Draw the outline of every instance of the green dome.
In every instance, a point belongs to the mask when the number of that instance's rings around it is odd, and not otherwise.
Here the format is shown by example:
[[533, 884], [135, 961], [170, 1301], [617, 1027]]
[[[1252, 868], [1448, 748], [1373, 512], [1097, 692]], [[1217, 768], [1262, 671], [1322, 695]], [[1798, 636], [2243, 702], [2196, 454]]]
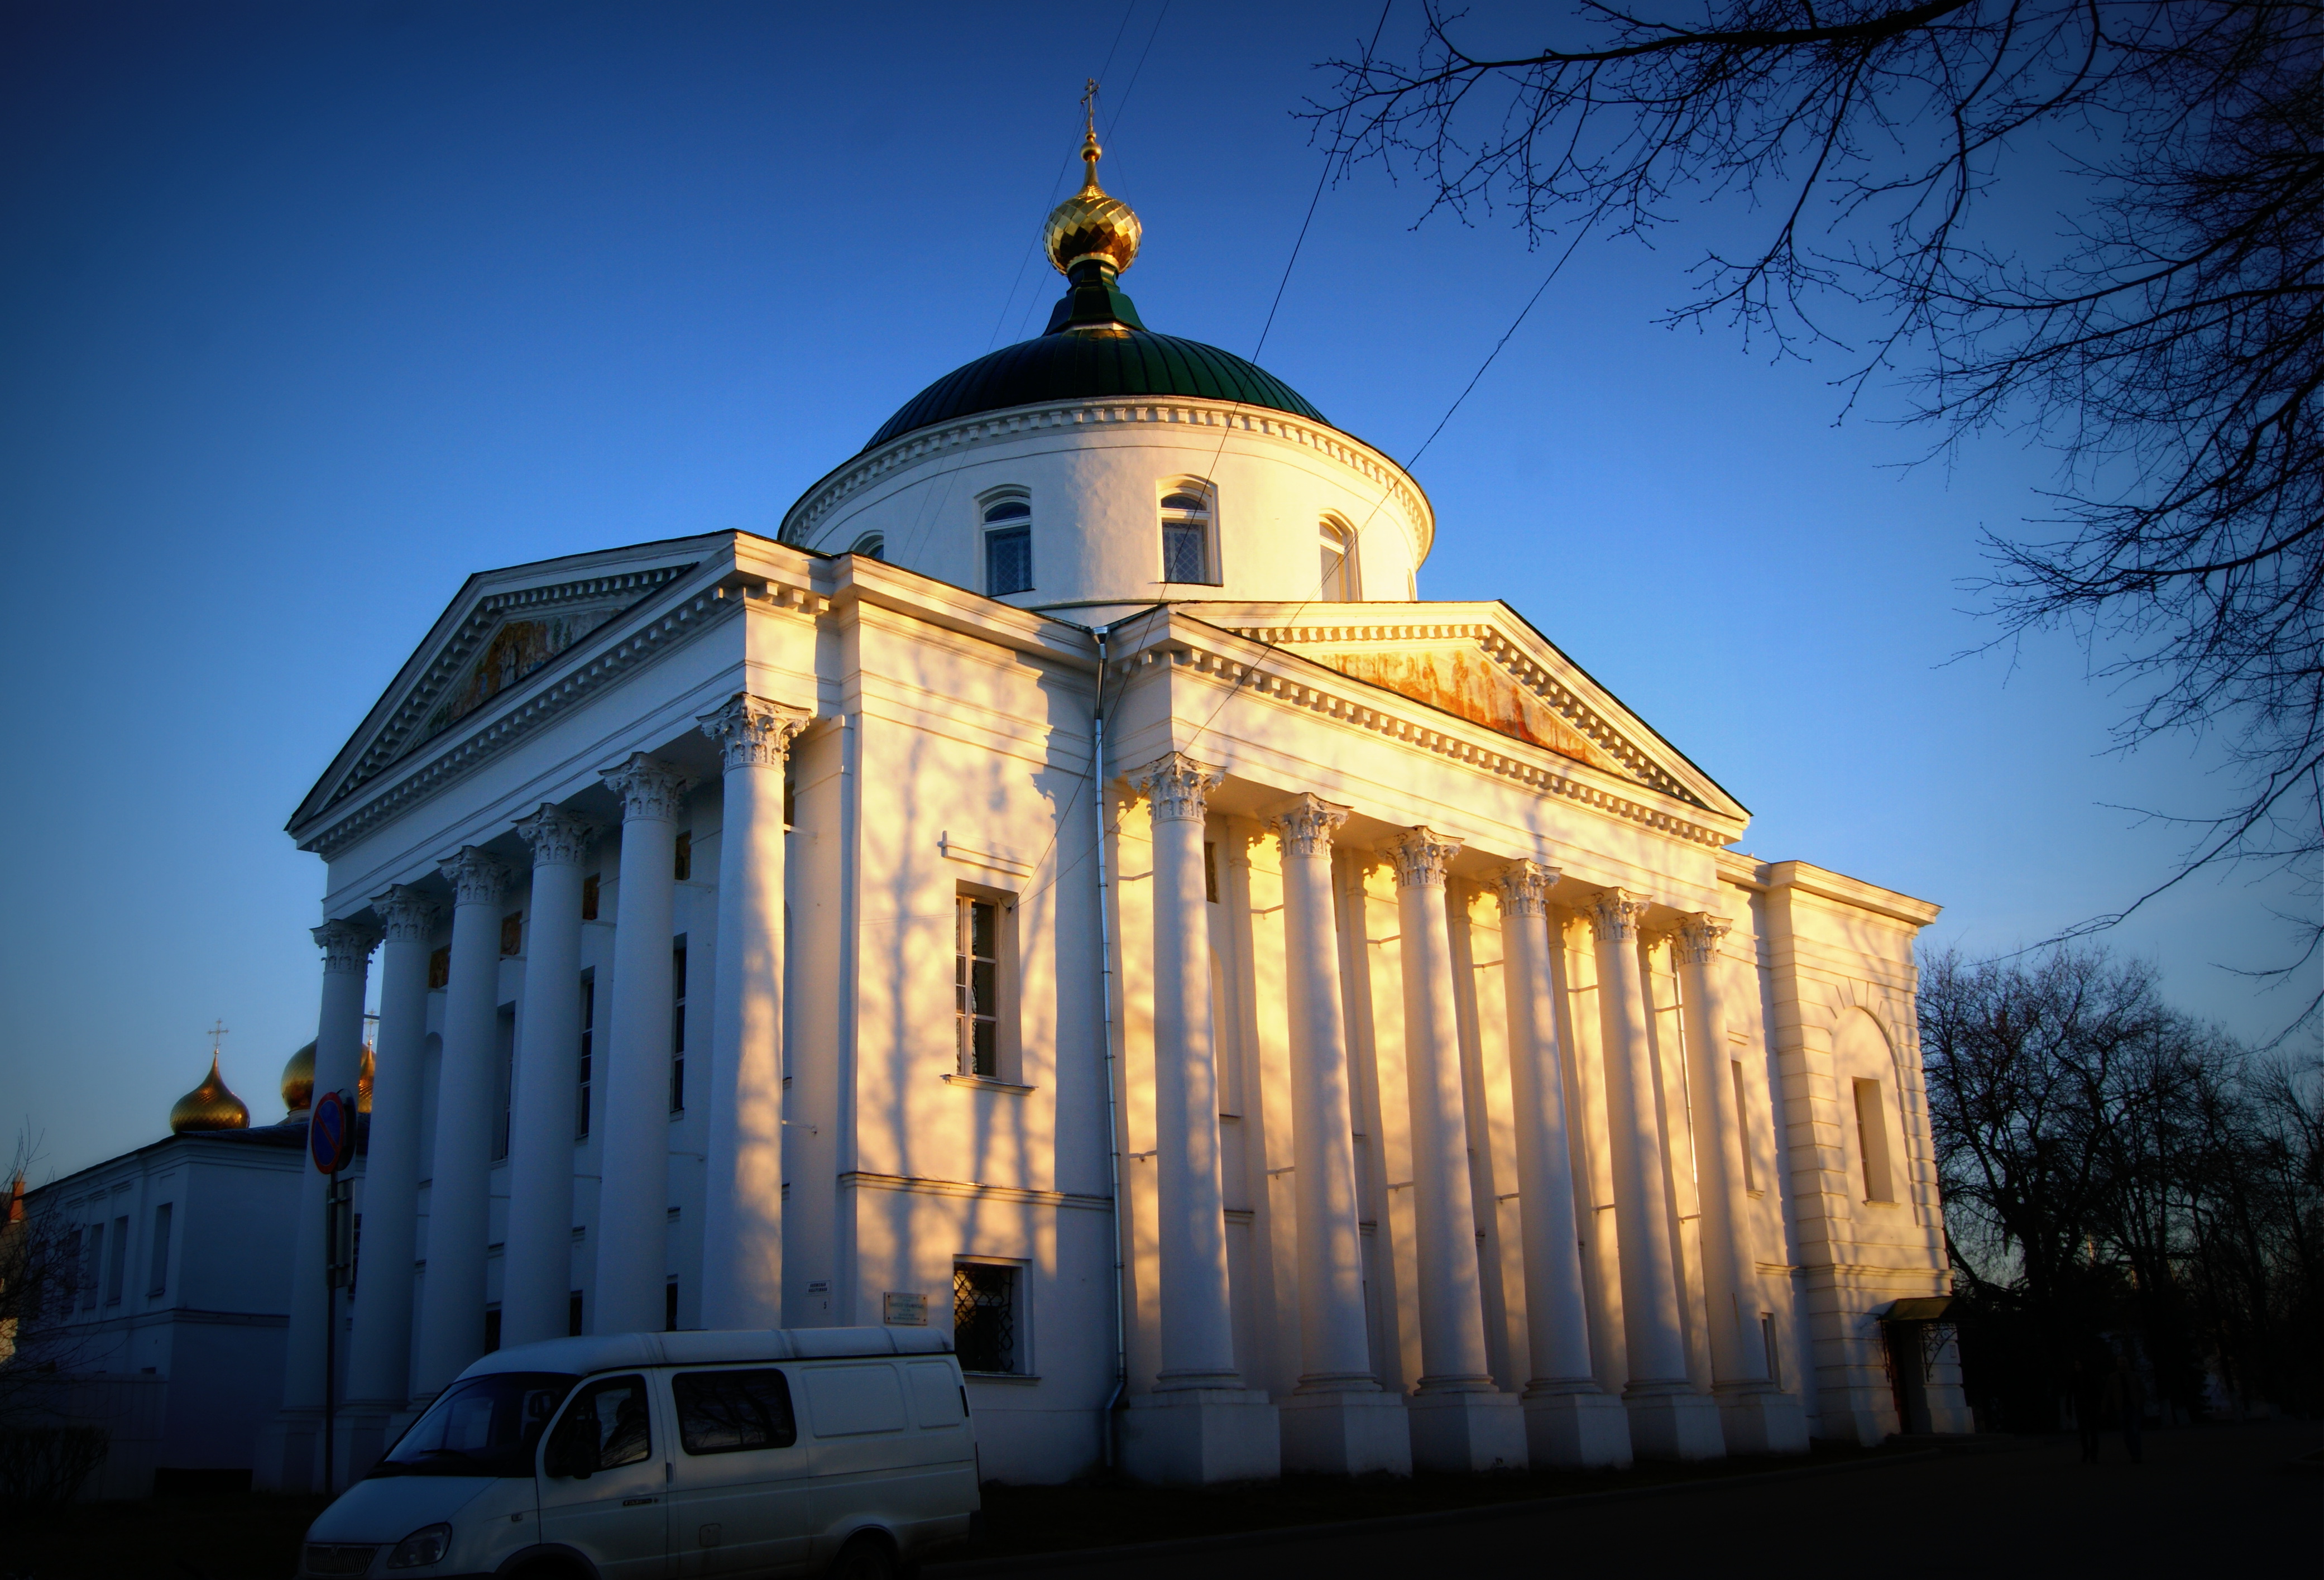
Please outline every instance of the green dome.
[[1087, 399], [1177, 397], [1234, 402], [1326, 422], [1314, 406], [1276, 377], [1245, 359], [1205, 344], [1146, 330], [1109, 270], [1082, 263], [1043, 336], [992, 352], [936, 381], [898, 411], [864, 447], [868, 451], [911, 431], [982, 412], [1036, 403]]

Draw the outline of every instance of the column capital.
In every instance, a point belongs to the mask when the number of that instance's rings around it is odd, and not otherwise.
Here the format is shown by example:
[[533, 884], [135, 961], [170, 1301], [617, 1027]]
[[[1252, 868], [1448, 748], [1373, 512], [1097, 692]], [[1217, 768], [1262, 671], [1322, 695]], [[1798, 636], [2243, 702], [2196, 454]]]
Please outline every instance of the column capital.
[[456, 855], [438, 861], [439, 871], [453, 887], [455, 905], [497, 903], [506, 892], [511, 875], [505, 864], [474, 845], [462, 847]]
[[577, 865], [602, 828], [595, 821], [544, 801], [533, 814], [514, 823], [517, 833], [530, 845], [536, 864]]
[[1729, 919], [1699, 911], [1687, 916], [1672, 937], [1675, 957], [1679, 964], [1690, 966], [1708, 966], [1717, 957], [1722, 941], [1732, 927]]
[[396, 942], [426, 942], [431, 934], [440, 910], [428, 895], [407, 885], [394, 885], [371, 900], [374, 911], [381, 918], [385, 940]]
[[1303, 793], [1269, 810], [1267, 824], [1275, 834], [1283, 855], [1328, 855], [1333, 834], [1351, 816], [1349, 809], [1327, 802], [1311, 793]]
[[1529, 860], [1523, 859], [1508, 864], [1493, 875], [1504, 915], [1536, 918], [1546, 916], [1549, 892], [1563, 875], [1558, 869]]
[[370, 929], [344, 919], [329, 921], [312, 929], [311, 935], [317, 946], [324, 951], [326, 973], [361, 975], [367, 969], [368, 959], [379, 942], [379, 934]]
[[1462, 849], [1462, 844], [1422, 826], [1408, 828], [1389, 848], [1397, 868], [1398, 887], [1429, 886], [1441, 887], [1444, 884], [1451, 860]]
[[599, 771], [606, 785], [622, 799], [624, 820], [650, 820], [675, 823], [682, 811], [684, 793], [695, 784], [695, 776], [681, 768], [638, 752], [617, 768]]
[[697, 718], [700, 731], [720, 745], [724, 770], [750, 767], [781, 767], [791, 742], [814, 718], [805, 710], [770, 701], [748, 693], [739, 693], [720, 707]]
[[1628, 941], [1637, 938], [1640, 922], [1648, 908], [1648, 902], [1632, 892], [1618, 888], [1600, 890], [1591, 902], [1588, 911], [1594, 936], [1599, 941]]
[[1150, 815], [1154, 822], [1202, 822], [1207, 812], [1207, 792], [1221, 781], [1221, 774], [1185, 753], [1173, 751], [1130, 775], [1135, 787], [1150, 797]]

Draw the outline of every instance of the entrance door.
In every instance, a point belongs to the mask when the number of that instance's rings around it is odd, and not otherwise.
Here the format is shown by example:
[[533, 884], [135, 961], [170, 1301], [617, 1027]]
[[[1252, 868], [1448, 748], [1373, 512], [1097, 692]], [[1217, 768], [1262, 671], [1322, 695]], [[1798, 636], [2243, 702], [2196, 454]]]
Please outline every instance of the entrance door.
[[[666, 1580], [669, 1571], [667, 1467], [660, 1448], [667, 1427], [659, 1421], [648, 1377], [632, 1374], [591, 1381], [576, 1391], [549, 1435], [539, 1486], [542, 1539], [570, 1546], [588, 1557], [603, 1580]], [[551, 1475], [547, 1469], [585, 1467], [590, 1474]]]

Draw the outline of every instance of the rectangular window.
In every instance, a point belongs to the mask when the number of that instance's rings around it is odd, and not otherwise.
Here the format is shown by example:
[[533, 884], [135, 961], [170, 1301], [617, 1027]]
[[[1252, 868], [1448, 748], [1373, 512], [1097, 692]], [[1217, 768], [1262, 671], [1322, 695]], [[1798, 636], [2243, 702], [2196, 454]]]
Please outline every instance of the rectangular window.
[[149, 1278], [148, 1298], [162, 1297], [167, 1290], [173, 1211], [173, 1204], [162, 1203], [154, 1209]]
[[667, 1280], [665, 1288], [665, 1331], [674, 1332], [678, 1330], [678, 1297], [679, 1291], [678, 1280], [674, 1276]]
[[119, 1304], [124, 1291], [129, 1236], [129, 1220], [125, 1215], [115, 1218], [112, 1226], [106, 1284], [106, 1303], [109, 1305]]
[[962, 1261], [955, 1263], [954, 1290], [954, 1350], [964, 1372], [1013, 1373], [1021, 1371], [1019, 1350], [1019, 1269], [1010, 1266]]
[[433, 950], [429, 958], [428, 982], [429, 991], [441, 991], [448, 985], [449, 949], [446, 947]]
[[671, 1379], [682, 1446], [688, 1455], [694, 1455], [791, 1446], [797, 1440], [796, 1421], [787, 1380], [781, 1372], [770, 1368], [727, 1372], [679, 1373]]
[[486, 1353], [494, 1353], [501, 1347], [503, 1319], [502, 1308], [496, 1302], [486, 1306], [484, 1347]]
[[1774, 1313], [1762, 1313], [1761, 1326], [1767, 1377], [1779, 1390], [1783, 1387], [1783, 1372], [1780, 1349], [1776, 1335]]
[[1730, 1071], [1734, 1094], [1735, 1121], [1738, 1130], [1744, 1180], [1747, 1190], [1756, 1191], [1758, 1187], [1756, 1179], [1754, 1155], [1754, 1132], [1746, 1097], [1746, 1083], [1742, 1062], [1730, 1060]]
[[586, 922], [599, 919], [601, 882], [600, 874], [593, 873], [584, 876], [581, 895], [581, 917]]
[[1000, 1017], [1001, 993], [1000, 940], [1000, 905], [991, 900], [962, 893], [956, 901], [956, 1029], [959, 1075], [1000, 1078]]
[[509, 1152], [512, 1104], [513, 1058], [515, 1039], [515, 1013], [513, 1005], [503, 1005], [498, 1012], [495, 1101], [492, 1158], [494, 1161], [505, 1160]]
[[1164, 522], [1165, 582], [1205, 584], [1208, 580], [1205, 549], [1205, 533], [1200, 522]]
[[1889, 1202], [1894, 1200], [1891, 1163], [1887, 1143], [1880, 1082], [1858, 1079], [1853, 1083], [1859, 1142], [1867, 1201]]
[[1206, 901], [1215, 904], [1219, 902], [1215, 843], [1206, 841], [1204, 845], [1204, 868]]
[[582, 1336], [584, 1332], [585, 1299], [583, 1291], [574, 1290], [568, 1295], [568, 1336]]
[[580, 985], [581, 1000], [580, 1030], [577, 1066], [576, 1121], [576, 1140], [586, 1140], [590, 1133], [592, 1114], [595, 993], [594, 972], [583, 974]]
[[686, 1042], [686, 1016], [687, 956], [686, 941], [682, 937], [673, 946], [673, 1022], [669, 1112], [674, 1114], [682, 1113], [685, 1107]]
[[503, 918], [501, 926], [500, 954], [503, 956], [514, 956], [521, 954], [522, 938], [522, 913], [512, 913]]
[[997, 596], [1029, 591], [1033, 587], [1029, 524], [988, 531], [985, 535], [985, 567], [988, 595]]
[[73, 1233], [66, 1264], [69, 1274], [63, 1303], [66, 1311], [72, 1309], [76, 1293], [82, 1309], [94, 1307], [96, 1297], [95, 1270], [97, 1265], [97, 1249], [103, 1233], [102, 1224]]
[[674, 877], [677, 882], [690, 881], [692, 845], [690, 830], [679, 832], [676, 836], [674, 853]]

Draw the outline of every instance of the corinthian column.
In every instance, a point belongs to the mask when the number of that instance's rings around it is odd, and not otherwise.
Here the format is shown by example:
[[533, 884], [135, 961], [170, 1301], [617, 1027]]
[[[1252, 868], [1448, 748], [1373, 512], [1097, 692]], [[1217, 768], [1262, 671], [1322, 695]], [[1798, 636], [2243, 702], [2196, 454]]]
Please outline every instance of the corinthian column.
[[[402, 1409], [410, 1396], [409, 1372], [412, 1330], [423, 1049], [425, 1041], [429, 946], [439, 910], [426, 894], [398, 885], [374, 899], [373, 909], [383, 923], [383, 976], [363, 1197], [363, 1261], [353, 1301], [354, 1329], [348, 1378], [351, 1414], [378, 1418], [374, 1432], [383, 1431], [386, 1416]], [[349, 1475], [360, 1477], [383, 1445], [375, 1439], [351, 1442], [344, 1457]]]
[[1406, 1058], [1413, 1165], [1423, 1374], [1409, 1404], [1416, 1468], [1464, 1472], [1526, 1465], [1523, 1427], [1515, 1397], [1499, 1392], [1490, 1374], [1486, 1352], [1479, 1264], [1445, 887], [1448, 865], [1462, 846], [1424, 827], [1413, 827], [1390, 847], [1397, 874]]
[[497, 1024], [501, 917], [509, 873], [504, 864], [471, 845], [439, 864], [455, 897], [443, 1022], [425, 1269], [411, 1387], [415, 1403], [431, 1399], [484, 1351], [489, 1209], [489, 1175], [497, 1057]]
[[1246, 1391], [1235, 1363], [1224, 1227], [1204, 847], [1207, 794], [1220, 776], [1175, 751], [1148, 766], [1134, 781], [1149, 796], [1153, 857], [1154, 1068], [1157, 1149], [1160, 1366], [1154, 1393], [1139, 1397], [1124, 1428], [1125, 1462], [1143, 1479], [1185, 1483], [1253, 1479], [1279, 1474], [1280, 1446], [1275, 1413], [1263, 1392]]
[[742, 693], [698, 722], [723, 752], [723, 784], [706, 1181], [702, 1319], [708, 1329], [774, 1327], [782, 1326], [782, 1036], [785, 973], [783, 780], [788, 746], [812, 716]]
[[573, 1173], [579, 1038], [582, 862], [598, 829], [594, 822], [547, 803], [515, 827], [533, 852], [525, 970], [513, 1073], [508, 1175], [509, 1202], [503, 1264], [502, 1341], [505, 1346], [566, 1335], [569, 1330]]
[[1606, 1091], [1629, 1378], [1624, 1391], [1634, 1449], [1642, 1457], [1689, 1459], [1717, 1457], [1725, 1451], [1714, 1405], [1693, 1391], [1687, 1375], [1664, 1169], [1664, 1142], [1655, 1096], [1655, 1082], [1638, 947], [1638, 927], [1647, 904], [1626, 891], [1601, 891], [1590, 912], [1597, 946], [1598, 990], [1606, 1065]]
[[1504, 981], [1524, 1257], [1524, 1276], [1531, 1378], [1523, 1396], [1529, 1454], [1535, 1465], [1595, 1467], [1627, 1465], [1631, 1458], [1626, 1413], [1596, 1382], [1591, 1359], [1572, 1186], [1572, 1174], [1547, 930], [1547, 900], [1558, 872], [1531, 861], [1517, 861], [1496, 875], [1503, 922]]
[[1751, 1237], [1740, 1130], [1729, 1051], [1720, 964], [1720, 945], [1730, 926], [1726, 919], [1699, 912], [1686, 919], [1673, 941], [1680, 968], [1690, 1101], [1695, 1126], [1695, 1167], [1702, 1213], [1702, 1244], [1714, 1387], [1729, 1453], [1803, 1453], [1808, 1446], [1804, 1416], [1795, 1397], [1782, 1392], [1770, 1378], [1758, 1326], [1757, 1259]]
[[610, 1064], [604, 1076], [606, 1096], [595, 1276], [598, 1333], [659, 1331], [663, 1327], [667, 1270], [668, 1142], [672, 1022], [676, 826], [694, 776], [641, 753], [603, 776], [623, 808], [610, 1026]]
[[[302, 1150], [297, 1227], [291, 1251], [289, 1322], [286, 1334], [281, 1417], [266, 1438], [265, 1455], [254, 1479], [286, 1491], [311, 1491], [320, 1476], [319, 1436], [324, 1401], [327, 1314], [324, 1229], [327, 1180]], [[378, 935], [347, 921], [333, 921], [313, 929], [313, 938], [325, 956], [311, 1105], [327, 1091], [355, 1092], [360, 1070], [363, 1021], [369, 957]]]
[[1299, 1310], [1303, 1372], [1296, 1391], [1281, 1407], [1284, 1468], [1328, 1474], [1410, 1473], [1411, 1442], [1399, 1400], [1381, 1391], [1370, 1363], [1346, 1039], [1331, 875], [1331, 836], [1350, 814], [1311, 795], [1301, 795], [1270, 818], [1282, 854]]

